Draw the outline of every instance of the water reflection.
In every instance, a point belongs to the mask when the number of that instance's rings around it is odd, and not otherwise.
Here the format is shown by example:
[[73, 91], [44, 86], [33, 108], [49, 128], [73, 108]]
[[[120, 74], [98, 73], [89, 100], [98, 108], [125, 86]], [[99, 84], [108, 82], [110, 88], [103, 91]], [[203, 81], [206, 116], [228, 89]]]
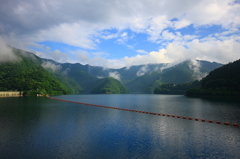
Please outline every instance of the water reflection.
[[[240, 146], [240, 131], [237, 127], [198, 122], [191, 120], [186, 120], [163, 116], [152, 115], [126, 111], [87, 106], [71, 103], [57, 101], [46, 98], [29, 97], [23, 98], [0, 98], [0, 123], [1, 127], [0, 136], [0, 158], [239, 158], [240, 154], [239, 150]], [[223, 102], [201, 99], [187, 98], [183, 96], [133, 95], [77, 95], [73, 96], [59, 96], [58, 98], [89, 103], [134, 109], [195, 117], [212, 119], [214, 118], [224, 121], [235, 121], [239, 123], [239, 108], [235, 102]], [[233, 114], [230, 116], [225, 116], [229, 114]]]

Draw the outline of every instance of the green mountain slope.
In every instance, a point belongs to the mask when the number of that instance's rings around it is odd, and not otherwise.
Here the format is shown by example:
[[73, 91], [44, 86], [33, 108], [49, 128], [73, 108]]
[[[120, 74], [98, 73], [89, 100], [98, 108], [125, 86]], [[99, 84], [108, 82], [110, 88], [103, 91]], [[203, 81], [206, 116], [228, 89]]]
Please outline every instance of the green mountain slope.
[[20, 50], [12, 48], [13, 52], [17, 56], [19, 60], [14, 62], [10, 62], [0, 63], [0, 91], [4, 91], [13, 90], [24, 91], [28, 95], [32, 95], [40, 93], [45, 94], [64, 94], [75, 93], [81, 91], [81, 87], [66, 77], [64, 79], [60, 74], [56, 76], [52, 73], [48, 71], [41, 66], [43, 60], [33, 54], [28, 52], [24, 52]]
[[108, 77], [103, 79], [91, 90], [91, 93], [100, 94], [111, 93], [115, 94], [128, 93], [128, 91], [125, 86], [121, 84], [122, 83], [117, 80], [111, 77]]
[[238, 60], [231, 63], [230, 63], [214, 70], [210, 72], [208, 76], [207, 76], [201, 80], [201, 87], [199, 88], [190, 89], [185, 93], [189, 96], [240, 96], [240, 60]]
[[[154, 89], [164, 83], [171, 83], [176, 84], [189, 82], [200, 78], [216, 68], [221, 66], [221, 64], [204, 61], [187, 61], [166, 69], [167, 64], [153, 64], [134, 66], [129, 67], [131, 68], [112, 69], [108, 69], [101, 67], [87, 65], [64, 63], [58, 63], [52, 60], [44, 59], [38, 57], [32, 53], [26, 52], [12, 48], [20, 60], [15, 62], [1, 63], [0, 78], [0, 90], [24, 90], [31, 94], [35, 93], [40, 91], [44, 93], [58, 94], [75, 93], [83, 92], [88, 93], [104, 78], [114, 75], [118, 76], [123, 84], [132, 92], [147, 93], [153, 93]], [[57, 71], [53, 71], [51, 67], [57, 67]], [[49, 64], [50, 69], [43, 66], [44, 62], [46, 67]]]
[[98, 77], [92, 75], [87, 72], [85, 67], [89, 67], [79, 64], [74, 64], [64, 63], [66, 64], [61, 64], [61, 71], [64, 72], [65, 75], [72, 79], [76, 82], [83, 88], [83, 92], [86, 93], [90, 93], [90, 89], [91, 91], [95, 85], [101, 80], [97, 78]]
[[163, 84], [160, 80], [156, 80], [150, 84], [147, 89], [148, 89], [148, 92], [149, 90], [151, 94], [153, 94], [155, 89], [156, 88], [162, 85]]
[[[164, 84], [170, 83], [174, 85], [180, 84], [184, 84], [185, 90], [185, 91], [190, 88], [191, 88], [190, 84], [187, 82], [193, 82], [191, 81], [197, 80], [206, 75], [212, 70], [221, 66], [223, 65], [221, 64], [208, 62], [206, 61], [186, 61], [179, 64], [169, 68], [163, 70], [162, 72], [160, 71], [153, 72], [136, 78], [133, 80], [125, 84], [125, 85], [129, 90], [131, 92], [136, 92], [153, 93], [154, 89], [159, 86], [163, 83]], [[178, 92], [184, 92], [182, 91], [184, 90], [180, 91]]]
[[200, 80], [203, 76], [205, 76], [211, 71], [217, 68], [222, 66], [222, 64], [220, 64], [213, 62], [213, 63], [205, 61], [194, 61], [188, 60], [190, 61], [186, 61], [167, 69], [163, 71], [163, 74], [160, 79], [163, 83], [170, 83], [177, 84], [189, 82], [196, 80]]
[[[153, 73], [146, 74], [142, 76], [138, 77], [131, 81], [125, 84], [125, 85], [133, 94], [133, 92], [137, 93], [135, 92], [141, 93], [139, 92], [146, 93], [150, 93], [152, 89], [151, 85], [152, 86], [154, 86], [157, 82], [157, 79], [159, 79], [161, 75], [161, 72], [159, 71], [155, 71], [157, 72], [151, 72]], [[155, 83], [155, 84], [151, 84], [154, 83]], [[156, 82], [154, 82], [155, 80]]]
[[188, 89], [193, 88], [198, 88], [200, 87], [200, 83], [197, 79], [196, 81], [184, 83], [175, 85], [173, 84], [163, 84], [155, 88], [154, 93], [155, 94], [185, 94]]

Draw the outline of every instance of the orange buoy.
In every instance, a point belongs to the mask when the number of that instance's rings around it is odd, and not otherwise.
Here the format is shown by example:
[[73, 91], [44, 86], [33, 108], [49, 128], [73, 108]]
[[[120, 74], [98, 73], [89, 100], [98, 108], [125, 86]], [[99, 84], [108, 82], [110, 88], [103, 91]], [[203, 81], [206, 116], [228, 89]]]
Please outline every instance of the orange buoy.
[[229, 125], [229, 123], [228, 122], [224, 122], [225, 125]]
[[238, 124], [234, 123], [233, 126], [238, 126]]
[[189, 117], [189, 120], [192, 120], [192, 117]]
[[165, 114], [162, 114], [162, 116], [165, 116]]
[[170, 117], [170, 115], [166, 115], [169, 117]]
[[186, 119], [186, 117], [183, 117], [183, 119]]
[[180, 116], [177, 116], [177, 118], [180, 118]]
[[148, 112], [145, 113], [148, 114]]
[[198, 118], [195, 118], [195, 121], [198, 121]]
[[202, 119], [202, 122], [205, 122], [205, 119]]
[[209, 123], [212, 123], [214, 121], [210, 120], [209, 119]]
[[156, 115], [156, 113], [153, 114]]
[[149, 113], [152, 114], [152, 112]]
[[137, 112], [138, 112], [138, 110], [134, 111]]
[[216, 121], [217, 125], [218, 124], [222, 123], [220, 121]]
[[172, 115], [172, 117], [175, 117], [175, 115]]
[[159, 112], [158, 115], [161, 115]]

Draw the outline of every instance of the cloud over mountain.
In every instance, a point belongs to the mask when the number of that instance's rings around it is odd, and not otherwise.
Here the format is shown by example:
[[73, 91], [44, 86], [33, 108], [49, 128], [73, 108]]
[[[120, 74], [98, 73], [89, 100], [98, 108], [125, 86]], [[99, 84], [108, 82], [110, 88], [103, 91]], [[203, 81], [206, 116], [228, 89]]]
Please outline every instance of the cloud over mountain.
[[[32, 50], [42, 57], [51, 58], [60, 62], [80, 62], [92, 65], [98, 65], [115, 68], [137, 64], [177, 62], [190, 58], [194, 59], [213, 60], [224, 63], [240, 58], [240, 56], [237, 52], [239, 49], [240, 6], [239, 1], [231, 0], [217, 0], [213, 1], [205, 0], [160, 0], [133, 0], [129, 1], [125, 0], [120, 1], [114, 0], [91, 0], [87, 1], [83, 0], [74, 1], [60, 0], [21, 0], [17, 1], [11, 0], [6, 1], [0, 1], [0, 37], [8, 44], [18, 48]], [[56, 43], [67, 46], [63, 48], [54, 46]], [[50, 50], [46, 50], [47, 46]], [[95, 54], [101, 52], [102, 54]]]

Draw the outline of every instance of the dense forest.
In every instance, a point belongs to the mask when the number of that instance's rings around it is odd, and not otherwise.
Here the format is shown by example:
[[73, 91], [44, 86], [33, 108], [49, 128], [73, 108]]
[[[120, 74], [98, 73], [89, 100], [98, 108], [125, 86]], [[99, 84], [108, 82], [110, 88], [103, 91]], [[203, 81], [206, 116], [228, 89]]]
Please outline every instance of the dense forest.
[[199, 88], [200, 86], [200, 81], [196, 80], [196, 81], [184, 83], [183, 84], [179, 84], [175, 85], [171, 83], [172, 84], [163, 84], [156, 88], [155, 87], [154, 93], [157, 94], [185, 94], [188, 89], [195, 88]]
[[[217, 68], [222, 66], [222, 64], [217, 63], [213, 62], [193, 60], [189, 60], [181, 63], [177, 65], [160, 70], [151, 72], [138, 77], [124, 84], [129, 90], [131, 92], [153, 93], [154, 93], [155, 88], [156, 88], [162, 85], [160, 84], [167, 84], [159, 88], [157, 92], [160, 94], [165, 94], [168, 92], [168, 94], [184, 94], [186, 90], [190, 88], [195, 87], [195, 85], [191, 85], [192, 81], [198, 80], [202, 78], [201, 77], [205, 76], [211, 71]], [[168, 87], [168, 91], [158, 91], [164, 87]], [[169, 85], [168, 84], [172, 84], [172, 85], [173, 86]], [[176, 90], [179, 88], [181, 90]]]
[[136, 92], [153, 93], [154, 88], [160, 85], [161, 84], [163, 83], [157, 79], [159, 79], [161, 75], [161, 71], [155, 71], [153, 72], [152, 72], [148, 74], [143, 75], [125, 84], [125, 85], [130, 91], [135, 93]]
[[54, 74], [48, 71], [41, 66], [42, 60], [33, 54], [16, 49], [13, 48], [13, 53], [17, 56], [19, 60], [12, 62], [0, 63], [0, 91], [11, 91], [9, 90], [15, 91], [15, 90], [24, 92], [24, 95], [30, 95], [43, 94], [41, 95], [50, 94], [63, 94], [76, 93], [82, 90], [80, 86], [74, 81], [70, 79], [59, 74], [54, 75]]
[[91, 93], [98, 94], [115, 94], [128, 93], [128, 92], [127, 88], [123, 85], [122, 86], [121, 82], [111, 77], [109, 77], [102, 79], [91, 91]]
[[[197, 79], [201, 76], [208, 73], [212, 70], [223, 65], [221, 64], [207, 61], [189, 60], [173, 66], [168, 67], [168, 64], [152, 64], [127, 67], [119, 69], [109, 69], [96, 66], [84, 65], [77, 63], [73, 64], [69, 63], [58, 63], [52, 60], [40, 58], [32, 53], [13, 48], [11, 48], [19, 60], [15, 61], [0, 63], [0, 91], [25, 91], [24, 95], [49, 94], [65, 94], [88, 93], [104, 93], [108, 92], [115, 93], [125, 93], [129, 91], [133, 93], [148, 93], [179, 94], [183, 94], [187, 89], [192, 88], [199, 87], [199, 82], [190, 82]], [[121, 80], [113, 82], [113, 79], [104, 83], [104, 79], [112, 76], [116, 76]], [[52, 67], [44, 67], [44, 64], [48, 65]], [[58, 69], [53, 70], [54, 67]]]
[[216, 69], [210, 72], [208, 76], [207, 76], [201, 80], [201, 87], [199, 88], [193, 88], [186, 91], [186, 95], [189, 96], [240, 96], [240, 60], [238, 60], [233, 62]]

